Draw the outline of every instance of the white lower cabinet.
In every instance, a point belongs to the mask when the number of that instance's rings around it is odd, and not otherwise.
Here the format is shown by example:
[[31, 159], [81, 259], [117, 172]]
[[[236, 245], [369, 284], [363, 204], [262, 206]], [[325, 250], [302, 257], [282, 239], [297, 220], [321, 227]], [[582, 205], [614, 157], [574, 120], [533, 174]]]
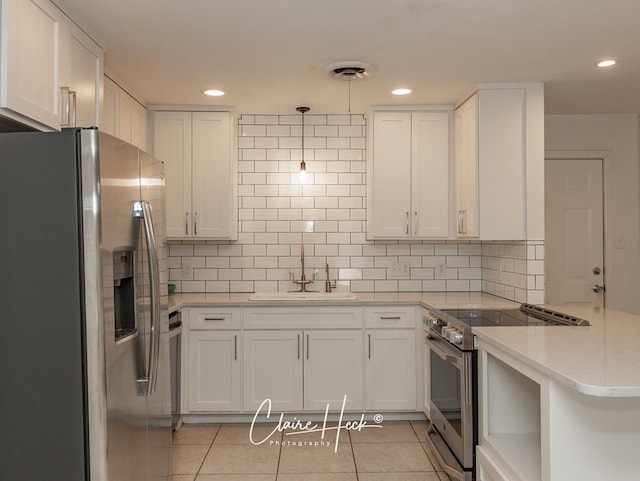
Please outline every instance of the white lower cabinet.
[[412, 307], [401, 310], [396, 307], [365, 308], [365, 341], [366, 345], [365, 360], [365, 410], [417, 410], [417, 369], [418, 359], [416, 353], [416, 309]]
[[240, 388], [240, 347], [239, 343], [240, 331], [191, 331], [189, 335], [189, 385], [188, 404], [190, 412], [224, 412], [239, 411], [241, 407]]
[[241, 364], [242, 360], [241, 341], [241, 321], [239, 308], [189, 308], [184, 310], [183, 320], [186, 328], [183, 334], [183, 351], [187, 355], [183, 359], [187, 369], [182, 374], [184, 390], [182, 394], [186, 398], [189, 413], [220, 412], [239, 412], [241, 408]]
[[256, 330], [244, 332], [244, 411], [255, 411], [267, 399], [271, 400], [271, 408], [277, 411], [324, 411], [328, 403], [331, 410], [339, 410], [346, 394], [347, 398], [346, 410], [362, 409], [362, 332], [358, 330]]

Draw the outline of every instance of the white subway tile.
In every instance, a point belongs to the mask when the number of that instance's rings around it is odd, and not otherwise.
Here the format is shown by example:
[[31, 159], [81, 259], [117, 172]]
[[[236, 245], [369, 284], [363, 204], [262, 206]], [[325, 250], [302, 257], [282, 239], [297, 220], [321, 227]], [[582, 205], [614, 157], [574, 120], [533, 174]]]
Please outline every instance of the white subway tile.
[[291, 160], [290, 156], [292, 151], [289, 149], [267, 149], [266, 154], [267, 152], [267, 160], [280, 162], [283, 161], [287, 161]]
[[338, 161], [339, 150], [335, 149], [319, 149], [315, 151], [315, 161]]
[[455, 244], [436, 244], [434, 247], [434, 254], [437, 256], [453, 256], [458, 255], [458, 246]]
[[349, 125], [351, 124], [351, 120], [349, 115], [339, 114], [341, 115], [327, 115], [327, 124], [334, 125]]
[[241, 281], [230, 281], [230, 292], [241, 293], [249, 293], [254, 292], [254, 283], [251, 281]]
[[319, 220], [314, 222], [315, 227], [314, 230], [316, 232], [327, 233], [329, 232], [334, 233], [338, 231], [338, 222], [335, 220]]
[[255, 139], [257, 138], [251, 137], [239, 137], [238, 142], [238, 148], [241, 149], [251, 149], [255, 148]]
[[418, 292], [422, 291], [422, 281], [418, 280], [398, 280], [398, 292]]
[[290, 197], [285, 197], [275, 196], [273, 197], [267, 197], [267, 208], [285, 209], [290, 207]]
[[198, 245], [193, 245], [193, 250], [194, 256], [214, 256], [218, 255], [218, 246], [214, 244], [202, 244]]
[[328, 172], [343, 173], [348, 173], [351, 171], [349, 162], [333, 161], [326, 161], [326, 167]]
[[351, 267], [356, 268], [374, 268], [374, 257], [364, 257], [358, 256], [356, 257], [351, 257], [350, 263]]
[[352, 148], [351, 145], [350, 139], [348, 138], [331, 137], [326, 139], [326, 149], [347, 149]]
[[350, 172], [353, 173], [366, 173], [366, 162], [364, 161], [351, 161], [350, 163], [349, 161], [350, 167]]
[[338, 256], [339, 249], [339, 245], [330, 245], [325, 244], [321, 245], [315, 245], [315, 256], [327, 256], [334, 257]]
[[[279, 116], [279, 124], [284, 125], [301, 125], [301, 115], [297, 114], [295, 115], [283, 115]], [[306, 116], [305, 119], [306, 121]]]
[[194, 254], [194, 245], [178, 244], [169, 244], [169, 256], [179, 256], [192, 257]]
[[469, 280], [447, 280], [446, 285], [447, 291], [460, 292], [469, 292]]
[[238, 121], [239, 125], [251, 125], [255, 123], [255, 115], [248, 115], [244, 114], [239, 117]]
[[387, 256], [387, 245], [383, 244], [364, 244], [363, 247], [363, 256]]
[[238, 196], [241, 198], [247, 196], [254, 196], [255, 194], [255, 187], [257, 186], [251, 185], [239, 185], [238, 188]]
[[345, 209], [327, 209], [326, 215], [328, 220], [358, 220], [356, 219], [352, 219], [350, 213], [352, 211]]
[[242, 221], [240, 226], [242, 232], [266, 232], [266, 221]]
[[302, 185], [279, 185], [279, 196], [289, 197], [302, 196]]
[[267, 256], [274, 257], [288, 256], [290, 252], [290, 246], [287, 244], [277, 244], [273, 245], [267, 245]]
[[337, 184], [338, 182], [338, 174], [334, 173], [319, 173], [315, 174], [315, 182], [318, 184]]
[[291, 232], [302, 232], [300, 233], [314, 232], [315, 228], [315, 221], [307, 220], [301, 220], [297, 221], [290, 221], [290, 228]]
[[339, 269], [339, 273], [338, 278], [341, 280], [358, 280], [362, 279], [362, 269], [345, 268], [341, 268], [343, 269]]
[[[254, 172], [271, 173], [278, 172], [279, 166], [277, 161], [271, 160], [266, 161], [255, 161], [254, 166]], [[269, 150], [268, 154], [273, 150]]]
[[469, 256], [446, 256], [445, 261], [445, 265], [448, 267], [456, 267], [461, 268], [459, 267], [465, 268], [469, 267]]
[[410, 255], [410, 245], [406, 244], [391, 244], [387, 246], [387, 256], [406, 256]]
[[338, 221], [338, 226], [339, 232], [363, 232], [363, 221]]
[[213, 257], [205, 257], [205, 268], [214, 268], [216, 269], [221, 268], [230, 268], [230, 257], [224, 256], [217, 256]]
[[353, 125], [351, 126], [339, 126], [339, 137], [364, 137], [364, 132], [363, 127], [358, 125]]
[[266, 136], [271, 137], [289, 137], [291, 131], [289, 125], [270, 125], [266, 127]]
[[363, 161], [363, 152], [360, 148], [355, 150], [340, 150], [339, 153], [338, 160], [343, 161]]
[[280, 148], [278, 138], [272, 137], [255, 137], [254, 148], [259, 149], [276, 149]]
[[349, 233], [341, 232], [337, 232], [339, 233], [327, 233], [327, 243], [330, 244], [345, 244], [349, 243], [351, 238], [350, 237]]
[[290, 208], [292, 209], [277, 209], [277, 216], [278, 220], [302, 220], [302, 209], [296, 209]]
[[270, 232], [285, 233], [290, 231], [290, 221], [271, 220], [266, 222], [266, 232]]
[[531, 304], [544, 304], [544, 291], [528, 291], [527, 294], [527, 302]]
[[364, 126], [366, 124], [364, 115], [362, 114], [352, 114], [351, 117], [351, 125], [360, 125]]
[[[326, 138], [322, 137], [305, 137], [305, 160], [323, 160], [316, 156], [314, 150], [310, 149], [327, 149], [327, 143]], [[306, 153], [309, 152], [309, 155]]]
[[338, 180], [341, 185], [358, 184], [363, 184], [363, 174], [359, 173], [339, 173]]
[[398, 280], [375, 280], [374, 283], [376, 292], [398, 292]]
[[285, 184], [290, 184], [290, 174], [286, 173], [266, 173], [266, 179], [267, 183], [272, 185]]
[[206, 286], [205, 281], [191, 281], [183, 280], [181, 284], [181, 292], [185, 292], [198, 293], [205, 292]]
[[303, 232], [303, 239], [306, 244], [316, 244], [314, 245], [322, 244], [326, 244], [326, 238], [327, 234], [323, 232]]
[[350, 137], [350, 148], [353, 149], [362, 149], [362, 150], [366, 149], [366, 141], [365, 137], [357, 138], [352, 137], [351, 139]]
[[364, 280], [352, 280], [351, 283], [351, 291], [356, 293], [361, 292], [374, 292], [374, 281]]
[[425, 292], [443, 292], [447, 290], [446, 281], [440, 280], [423, 280], [422, 283], [422, 290]]
[[527, 262], [527, 274], [532, 275], [544, 275], [544, 261], [540, 260], [530, 260], [528, 261]]
[[219, 293], [225, 293], [229, 292], [229, 281], [222, 281], [219, 280], [215, 281], [206, 281], [205, 286], [206, 284], [206, 292]]
[[244, 184], [265, 184], [266, 180], [266, 175], [268, 174], [262, 173], [241, 173], [241, 182]]
[[278, 141], [277, 148], [284, 149], [301, 149], [302, 144], [301, 143], [301, 137], [279, 137], [277, 141]]
[[304, 196], [311, 197], [323, 196], [327, 195], [327, 190], [328, 186], [320, 185], [302, 185], [302, 193]]
[[[254, 189], [254, 195], [256, 196], [275, 197], [279, 195], [279, 187], [276, 185], [256, 185]], [[272, 208], [268, 205], [267, 206], [268, 208]]]
[[302, 232], [283, 233], [285, 232], [279, 234], [279, 242], [282, 244], [300, 244], [302, 241]]
[[264, 281], [259, 280], [254, 282], [254, 292], [278, 292], [278, 282], [270, 280]]
[[242, 208], [247, 209], [257, 209], [266, 208], [266, 197], [246, 197], [242, 199]]
[[263, 125], [242, 125], [240, 128], [241, 136], [246, 137], [264, 137], [266, 134], [266, 127]]
[[332, 125], [327, 125], [323, 126], [316, 126], [315, 128], [314, 135], [317, 137], [338, 137], [338, 126]]
[[194, 280], [198, 281], [218, 280], [218, 269], [194, 269]]

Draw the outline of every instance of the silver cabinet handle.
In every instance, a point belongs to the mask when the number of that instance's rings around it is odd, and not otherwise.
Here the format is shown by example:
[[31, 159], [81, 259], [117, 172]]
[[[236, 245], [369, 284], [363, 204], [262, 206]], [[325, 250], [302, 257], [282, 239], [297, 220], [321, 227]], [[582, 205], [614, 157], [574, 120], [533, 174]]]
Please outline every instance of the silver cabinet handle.
[[402, 318], [399, 316], [381, 316], [380, 319], [383, 320], [399, 320]]
[[76, 91], [72, 91], [69, 87], [60, 87], [61, 93], [61, 110], [63, 114], [60, 124], [61, 124], [61, 127], [76, 127], [76, 110], [77, 98]]
[[234, 335], [234, 360], [237, 361], [238, 359], [238, 347], [237, 342], [238, 336], [236, 335], [238, 334]]
[[189, 213], [187, 210], [185, 213], [185, 235], [189, 235]]
[[132, 217], [141, 219], [143, 223], [146, 243], [149, 274], [151, 307], [151, 318], [150, 329], [151, 339], [149, 345], [149, 350], [146, 369], [143, 377], [137, 380], [140, 394], [146, 396], [150, 396], [155, 392], [157, 379], [159, 362], [161, 329], [160, 322], [160, 286], [158, 257], [156, 239], [150, 204], [147, 202], [134, 202]]
[[70, 89], [69, 93], [70, 97], [72, 100], [69, 104], [69, 119], [70, 125], [71, 127], [75, 127], [77, 123], [76, 120], [76, 116], [77, 98], [76, 91], [71, 91]]
[[467, 232], [466, 225], [465, 227], [466, 210], [459, 210], [458, 213], [458, 234], [466, 234]]
[[297, 337], [297, 359], [300, 360], [300, 334], [298, 334]]
[[371, 359], [371, 334], [368, 334], [368, 359]]
[[198, 235], [198, 211], [194, 212], [194, 235]]
[[414, 226], [414, 235], [418, 235], [418, 213], [416, 210], [414, 213], [414, 221], [415, 219]]
[[409, 232], [409, 213], [410, 212], [406, 211], [406, 233], [408, 236]]
[[205, 317], [204, 320], [207, 321], [224, 321], [227, 319], [223, 317]]
[[309, 334], [307, 334], [306, 337], [306, 359], [309, 360]]

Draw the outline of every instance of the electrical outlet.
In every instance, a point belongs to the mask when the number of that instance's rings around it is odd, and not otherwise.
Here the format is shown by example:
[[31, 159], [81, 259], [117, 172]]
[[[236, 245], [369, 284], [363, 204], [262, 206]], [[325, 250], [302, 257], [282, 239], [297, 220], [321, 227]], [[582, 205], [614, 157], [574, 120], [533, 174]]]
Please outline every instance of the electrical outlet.
[[192, 262], [191, 260], [187, 258], [183, 258], [182, 261], [182, 279], [185, 280], [189, 280], [193, 279], [193, 267]]
[[401, 279], [405, 279], [410, 278], [410, 268], [409, 263], [405, 262], [395, 262], [390, 266], [388, 273], [388, 278]]
[[435, 276], [434, 276], [436, 279], [445, 277], [446, 275], [446, 269], [444, 264], [440, 264], [436, 267], [435, 272]]

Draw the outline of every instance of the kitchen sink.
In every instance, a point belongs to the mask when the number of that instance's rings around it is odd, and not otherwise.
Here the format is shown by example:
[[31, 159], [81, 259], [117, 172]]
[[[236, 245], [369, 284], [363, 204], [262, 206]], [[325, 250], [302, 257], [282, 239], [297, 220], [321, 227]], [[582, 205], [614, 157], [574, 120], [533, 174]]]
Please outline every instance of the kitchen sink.
[[256, 293], [249, 295], [249, 301], [317, 301], [330, 300], [334, 301], [347, 300], [356, 300], [357, 296], [350, 292], [334, 291], [336, 292], [266, 292]]

